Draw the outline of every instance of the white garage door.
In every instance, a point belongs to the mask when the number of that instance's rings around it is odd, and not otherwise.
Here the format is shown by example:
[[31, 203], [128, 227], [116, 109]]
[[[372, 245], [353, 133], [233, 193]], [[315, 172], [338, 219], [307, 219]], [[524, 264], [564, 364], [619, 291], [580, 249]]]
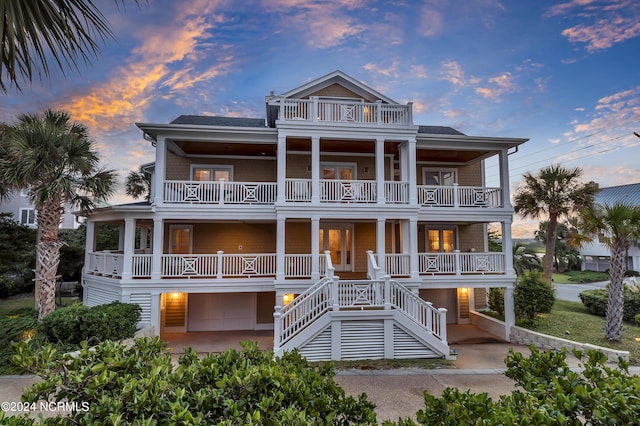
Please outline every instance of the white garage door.
[[188, 308], [188, 331], [212, 331], [235, 330], [252, 330], [255, 328], [256, 306], [256, 293], [217, 293], [215, 294], [190, 294]]

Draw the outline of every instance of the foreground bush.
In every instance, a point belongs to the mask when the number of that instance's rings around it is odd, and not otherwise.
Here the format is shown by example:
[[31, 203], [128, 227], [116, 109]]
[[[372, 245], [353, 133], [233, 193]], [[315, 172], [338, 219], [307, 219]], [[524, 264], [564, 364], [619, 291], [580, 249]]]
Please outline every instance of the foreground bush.
[[[602, 352], [590, 351], [583, 353], [575, 351], [575, 355], [582, 360], [583, 373], [571, 370], [566, 363], [566, 352], [540, 352], [531, 346], [532, 353], [529, 358], [512, 351], [507, 358], [507, 376], [515, 380], [518, 390], [495, 401], [485, 393], [475, 394], [468, 391], [462, 392], [454, 388], [447, 388], [439, 398], [425, 392], [425, 409], [417, 412], [417, 423], [411, 419], [402, 419], [396, 424], [402, 426], [417, 425], [576, 425], [626, 425], [637, 424], [640, 417], [640, 377], [629, 375], [627, 363], [621, 360], [617, 368], [605, 367], [606, 356]], [[394, 424], [388, 421], [386, 425]]]
[[[594, 289], [582, 291], [579, 296], [583, 304], [591, 313], [599, 316], [606, 317], [606, 312], [608, 300], [608, 289]], [[634, 322], [636, 315], [640, 314], [640, 291], [627, 287], [625, 287], [624, 295], [623, 320], [627, 322]]]
[[136, 330], [136, 326], [140, 319], [141, 308], [136, 304], [130, 304], [115, 302], [109, 304], [90, 307], [79, 304], [57, 309], [43, 319], [37, 330], [44, 335], [50, 342], [59, 342], [67, 344], [79, 344], [83, 341], [89, 341], [89, 343], [96, 343], [108, 340], [119, 340], [132, 337]]
[[[166, 344], [156, 339], [138, 339], [129, 349], [120, 343], [104, 342], [91, 349], [85, 344], [76, 358], [66, 355], [60, 358], [50, 347], [38, 352], [32, 352], [26, 344], [19, 345], [15, 360], [28, 371], [43, 377], [42, 381], [23, 394], [23, 401], [34, 402], [43, 400], [76, 403], [79, 410], [72, 412], [69, 418], [58, 417], [44, 420], [47, 425], [94, 425], [162, 425], [166, 424], [205, 425], [219, 424], [230, 425], [285, 425], [312, 424], [325, 425], [376, 424], [375, 406], [362, 395], [357, 399], [345, 396], [344, 390], [333, 381], [334, 373], [330, 366], [314, 367], [296, 352], [288, 353], [280, 358], [274, 358], [272, 353], [259, 350], [257, 343], [243, 343], [244, 351], [229, 350], [219, 355], [210, 354], [201, 359], [190, 349], [180, 359], [177, 367], [172, 364], [170, 353], [166, 351]], [[0, 413], [0, 423], [8, 425], [32, 425], [37, 423], [23, 416], [3, 419]]]

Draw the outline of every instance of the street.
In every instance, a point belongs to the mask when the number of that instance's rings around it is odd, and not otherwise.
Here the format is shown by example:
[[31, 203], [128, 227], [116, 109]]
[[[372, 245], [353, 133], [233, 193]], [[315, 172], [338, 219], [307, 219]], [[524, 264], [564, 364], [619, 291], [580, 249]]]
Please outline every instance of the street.
[[581, 302], [579, 295], [582, 291], [587, 290], [594, 289], [605, 288], [609, 281], [603, 281], [601, 282], [597, 282], [582, 284], [563, 284], [553, 283], [556, 290], [556, 298], [560, 300], [565, 300], [570, 301]]

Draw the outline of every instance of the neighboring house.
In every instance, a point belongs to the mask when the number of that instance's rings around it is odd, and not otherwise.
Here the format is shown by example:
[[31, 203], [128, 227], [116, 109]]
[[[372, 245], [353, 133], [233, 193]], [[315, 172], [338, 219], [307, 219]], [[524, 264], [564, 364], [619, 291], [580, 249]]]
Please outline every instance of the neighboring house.
[[[158, 332], [220, 330], [274, 330], [274, 352], [297, 348], [310, 359], [339, 359], [449, 356], [445, 325], [471, 323], [475, 309], [485, 307], [486, 287], [505, 287], [506, 327], [500, 332], [507, 340], [514, 321], [511, 227], [513, 213], [509, 193], [508, 153], [527, 139], [468, 136], [449, 127], [413, 125], [412, 103], [401, 105], [338, 70], [278, 96], [266, 96], [266, 118], [181, 116], [168, 124], [137, 123], [156, 150], [150, 201], [94, 210], [87, 222], [88, 243], [84, 273], [84, 303], [90, 306], [117, 300], [142, 306], [142, 325], [152, 324]], [[120, 224], [122, 244], [117, 252], [96, 252], [93, 244], [96, 227], [104, 223]], [[484, 159], [497, 158], [501, 185], [491, 188], [484, 185]], [[487, 224], [498, 223], [502, 231], [503, 253], [487, 251]]]
[[[601, 188], [595, 197], [595, 203], [605, 205], [613, 205], [619, 202], [627, 203], [633, 206], [640, 206], [640, 183]], [[590, 243], [581, 245], [580, 252], [582, 263], [582, 270], [605, 271], [609, 269], [610, 265], [610, 249], [599, 242], [594, 240]], [[630, 247], [628, 253], [628, 264], [627, 268], [630, 270], [640, 271], [640, 247], [636, 244]]]
[[[14, 192], [10, 197], [0, 203], [0, 213], [11, 213], [14, 220], [24, 225], [35, 228], [37, 227], [37, 217], [35, 208], [29, 199], [25, 190]], [[64, 213], [62, 223], [60, 224], [60, 228], [65, 229], [76, 229], [81, 224], [77, 221], [77, 217], [67, 208]]]

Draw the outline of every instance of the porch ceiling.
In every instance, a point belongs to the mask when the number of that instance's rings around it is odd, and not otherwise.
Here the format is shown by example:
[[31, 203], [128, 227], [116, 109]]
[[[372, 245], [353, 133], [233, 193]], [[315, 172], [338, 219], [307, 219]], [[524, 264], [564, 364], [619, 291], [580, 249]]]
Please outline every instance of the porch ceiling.
[[[188, 155], [236, 155], [262, 157], [275, 157], [277, 153], [277, 144], [263, 144], [195, 141], [174, 141], [175, 145], [183, 152]], [[486, 157], [488, 153], [484, 151], [468, 150], [418, 149], [416, 153], [417, 162], [452, 163], [460, 164], [477, 161]], [[375, 141], [356, 140], [321, 139], [320, 144], [320, 152], [367, 154], [375, 155]], [[288, 138], [287, 143], [287, 151], [311, 151], [311, 139], [295, 138]], [[392, 155], [397, 159], [400, 142], [385, 142], [385, 155]]]

